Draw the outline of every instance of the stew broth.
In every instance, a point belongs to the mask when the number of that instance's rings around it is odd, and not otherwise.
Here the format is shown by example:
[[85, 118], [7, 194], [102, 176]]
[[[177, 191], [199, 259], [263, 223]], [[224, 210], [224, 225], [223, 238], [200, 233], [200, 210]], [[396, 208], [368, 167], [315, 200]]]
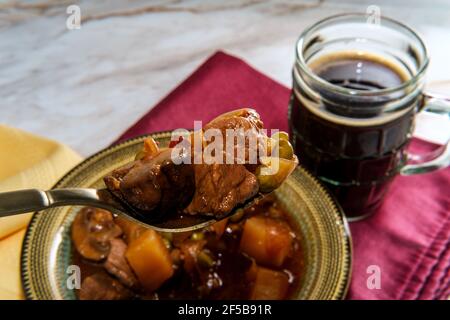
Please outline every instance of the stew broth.
[[[168, 249], [173, 263], [174, 274], [155, 291], [146, 290], [140, 286], [130, 289], [131, 294], [124, 298], [147, 299], [249, 299], [254, 298], [287, 299], [293, 297], [299, 286], [299, 282], [303, 267], [303, 260], [298, 229], [292, 219], [280, 205], [273, 196], [267, 196], [255, 206], [248, 208], [240, 218], [235, 216], [225, 221], [221, 221], [212, 227], [196, 232], [161, 235]], [[290, 239], [289, 248], [281, 264], [276, 260], [284, 248], [279, 247], [271, 260], [266, 260], [255, 252], [252, 246], [243, 244], [243, 232], [247, 232], [246, 239], [252, 234], [248, 230], [250, 224], [259, 221], [276, 224], [289, 234], [280, 236]], [[82, 283], [90, 276], [100, 273], [110, 276], [104, 267], [104, 261], [93, 262], [83, 257], [74, 249], [74, 263], [80, 266]], [[188, 263], [186, 255], [186, 248], [196, 248], [199, 244], [203, 244], [195, 257], [195, 262], [192, 270], [186, 267]], [[273, 275], [276, 280], [266, 281], [262, 278]], [[243, 251], [250, 252], [258, 257], [256, 259]], [[120, 236], [126, 241], [126, 235]]]

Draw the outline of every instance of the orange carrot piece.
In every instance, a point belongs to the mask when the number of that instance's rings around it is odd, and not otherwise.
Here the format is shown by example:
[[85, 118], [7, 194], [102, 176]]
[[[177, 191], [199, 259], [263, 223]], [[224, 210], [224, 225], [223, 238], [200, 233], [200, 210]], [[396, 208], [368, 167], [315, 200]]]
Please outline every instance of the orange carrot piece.
[[262, 267], [258, 267], [257, 269], [255, 278], [251, 292], [250, 297], [251, 300], [280, 300], [286, 298], [287, 291], [289, 286], [289, 280], [287, 275], [282, 272], [269, 269]]
[[172, 261], [169, 253], [160, 235], [155, 231], [151, 229], [148, 229], [140, 235], [140, 236], [130, 243], [126, 252], [126, 257], [131, 267], [137, 276], [142, 286], [150, 292], [157, 289], [167, 280], [173, 275], [173, 270]]
[[257, 216], [246, 220], [240, 244], [241, 251], [252, 257], [260, 264], [273, 267], [280, 267], [290, 253], [292, 241], [291, 231], [289, 227], [285, 222], [267, 217]]

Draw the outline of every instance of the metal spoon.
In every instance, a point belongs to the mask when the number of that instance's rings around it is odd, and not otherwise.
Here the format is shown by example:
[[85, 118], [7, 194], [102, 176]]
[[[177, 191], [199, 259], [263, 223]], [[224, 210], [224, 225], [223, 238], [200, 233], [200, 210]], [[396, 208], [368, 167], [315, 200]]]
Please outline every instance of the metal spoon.
[[[0, 217], [4, 217], [23, 213], [39, 211], [55, 207], [77, 205], [101, 208], [109, 211], [116, 215], [121, 215], [147, 227], [163, 232], [184, 232], [191, 231], [209, 226], [218, 221], [213, 216], [195, 215], [168, 215], [158, 220], [141, 219], [142, 213], [116, 198], [108, 189], [70, 188], [47, 190], [29, 189], [0, 193]], [[244, 204], [235, 208], [224, 218], [229, 217], [250, 206], [258, 202], [265, 195], [259, 194]]]

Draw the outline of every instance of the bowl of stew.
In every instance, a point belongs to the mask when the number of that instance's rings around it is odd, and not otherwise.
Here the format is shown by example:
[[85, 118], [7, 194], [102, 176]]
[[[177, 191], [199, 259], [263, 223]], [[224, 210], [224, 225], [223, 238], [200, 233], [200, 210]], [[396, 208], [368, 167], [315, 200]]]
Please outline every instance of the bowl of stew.
[[[181, 233], [163, 233], [148, 229], [100, 209], [85, 207], [63, 207], [35, 213], [26, 233], [22, 250], [21, 269], [23, 288], [27, 298], [34, 299], [205, 299], [343, 299], [347, 291], [351, 270], [351, 239], [346, 221], [340, 208], [320, 183], [303, 168], [298, 167], [281, 186], [268, 196], [239, 215], [233, 216], [204, 229]], [[114, 169], [131, 161], [139, 150], [146, 136], [129, 140], [104, 150], [87, 159], [62, 178], [55, 187], [79, 187], [104, 188], [103, 177]], [[170, 132], [149, 134], [161, 147], [170, 143]]]

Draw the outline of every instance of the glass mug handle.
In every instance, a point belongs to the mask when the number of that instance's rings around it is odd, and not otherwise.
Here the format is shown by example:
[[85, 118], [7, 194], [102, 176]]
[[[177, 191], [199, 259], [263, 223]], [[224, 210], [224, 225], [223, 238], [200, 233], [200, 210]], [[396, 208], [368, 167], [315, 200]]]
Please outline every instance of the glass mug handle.
[[[400, 174], [405, 175], [410, 175], [429, 172], [444, 168], [450, 165], [450, 139], [448, 139], [447, 143], [443, 145], [436, 150], [428, 154], [422, 155], [420, 156], [408, 154], [408, 157], [413, 158], [417, 163], [404, 165], [400, 170]], [[424, 111], [441, 115], [446, 115], [449, 123], [448, 125], [450, 128], [450, 98], [428, 93], [424, 93], [424, 105], [420, 112]]]

